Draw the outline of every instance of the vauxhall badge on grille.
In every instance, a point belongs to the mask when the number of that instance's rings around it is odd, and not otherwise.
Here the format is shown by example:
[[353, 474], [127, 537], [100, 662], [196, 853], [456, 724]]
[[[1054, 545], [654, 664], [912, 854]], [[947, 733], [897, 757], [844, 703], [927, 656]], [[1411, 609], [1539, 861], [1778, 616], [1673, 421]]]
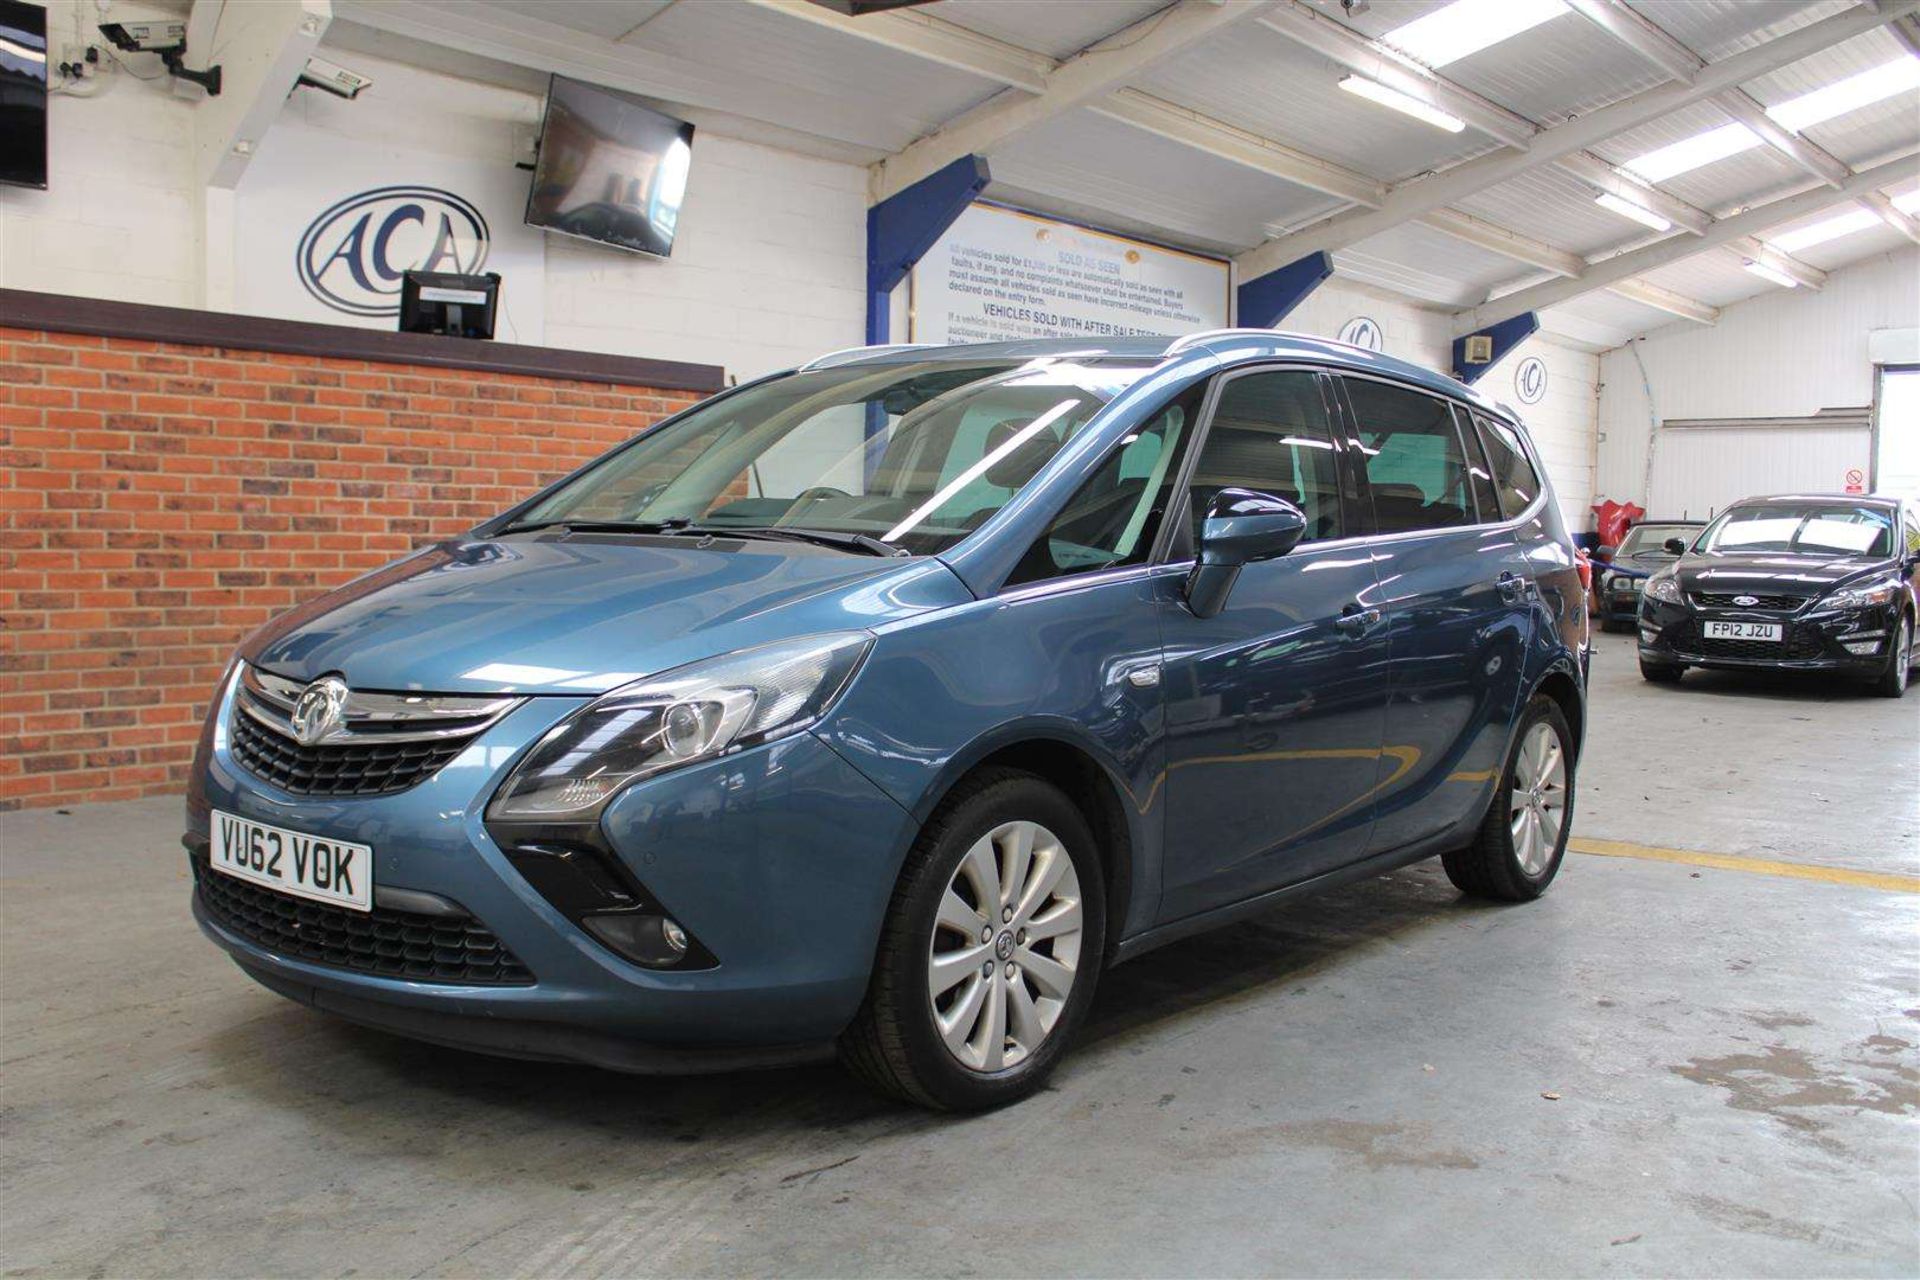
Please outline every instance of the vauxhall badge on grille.
[[308, 685], [299, 696], [291, 715], [291, 727], [296, 738], [302, 745], [312, 745], [321, 741], [343, 725], [344, 709], [349, 690], [345, 682], [337, 676], [325, 676]]

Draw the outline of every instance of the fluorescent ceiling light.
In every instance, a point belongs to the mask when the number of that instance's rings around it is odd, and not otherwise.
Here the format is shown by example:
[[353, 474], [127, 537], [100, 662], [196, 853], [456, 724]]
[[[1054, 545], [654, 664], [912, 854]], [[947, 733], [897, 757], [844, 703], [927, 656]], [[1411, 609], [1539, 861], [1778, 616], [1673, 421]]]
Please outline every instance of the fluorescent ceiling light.
[[1595, 202], [1602, 207], [1640, 223], [1656, 231], [1666, 231], [1671, 229], [1673, 223], [1660, 215], [1637, 204], [1608, 192], [1597, 195]]
[[1732, 123], [1660, 148], [1625, 163], [1620, 167], [1648, 182], [1658, 182], [1760, 145], [1763, 140], [1744, 124]]
[[1348, 76], [1339, 81], [1339, 88], [1418, 119], [1448, 132], [1459, 133], [1465, 128], [1465, 121], [1373, 80], [1358, 76]]
[[[1765, 114], [1794, 133], [1920, 86], [1920, 58], [1904, 56], [1876, 68], [1768, 108]], [[1649, 182], [1657, 182], [1761, 145], [1763, 140], [1744, 124], [1734, 122], [1653, 151], [1622, 164], [1621, 168]]]
[[1748, 271], [1770, 282], [1785, 288], [1797, 288], [1799, 283], [1795, 278], [1762, 262], [1747, 259], [1745, 266]]
[[1920, 60], [1912, 56], [1903, 56], [1888, 63], [1767, 109], [1767, 114], [1784, 127], [1797, 132], [1920, 86]]
[[1383, 35], [1383, 41], [1435, 69], [1535, 27], [1567, 11], [1564, 0], [1458, 0]]

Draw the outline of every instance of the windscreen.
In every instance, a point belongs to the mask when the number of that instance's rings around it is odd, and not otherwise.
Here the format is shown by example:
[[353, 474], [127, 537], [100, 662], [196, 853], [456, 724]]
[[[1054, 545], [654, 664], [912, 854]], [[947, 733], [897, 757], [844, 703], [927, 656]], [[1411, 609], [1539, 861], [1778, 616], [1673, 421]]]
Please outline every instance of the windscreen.
[[526, 215], [529, 224], [657, 256], [671, 255], [691, 163], [694, 126], [649, 107], [630, 95], [554, 75], [552, 79]]
[[1772, 504], [1731, 508], [1710, 526], [1703, 542], [1704, 550], [1726, 553], [1764, 552], [1834, 556], [1884, 557], [1892, 553], [1893, 531], [1890, 512], [1880, 508], [1842, 503]]
[[1631, 529], [1620, 545], [1619, 554], [1623, 556], [1662, 549], [1666, 540], [1676, 537], [1689, 544], [1699, 531], [1699, 526], [1642, 524]]
[[919, 554], [938, 552], [965, 537], [1003, 507], [1112, 397], [1152, 367], [1138, 362], [1003, 359], [844, 366], [787, 375], [718, 399], [607, 457], [523, 514], [513, 527], [557, 522], [682, 523], [705, 529], [788, 529], [864, 535]]

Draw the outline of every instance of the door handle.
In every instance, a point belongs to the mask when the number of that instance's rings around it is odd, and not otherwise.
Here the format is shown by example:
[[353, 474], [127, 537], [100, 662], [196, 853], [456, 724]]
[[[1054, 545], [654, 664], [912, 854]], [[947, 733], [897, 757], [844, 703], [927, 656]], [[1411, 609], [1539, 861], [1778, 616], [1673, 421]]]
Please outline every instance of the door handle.
[[1380, 610], [1373, 608], [1362, 608], [1358, 605], [1350, 603], [1343, 610], [1342, 614], [1334, 620], [1334, 626], [1350, 633], [1359, 633], [1378, 623], [1382, 616]]
[[1497, 581], [1497, 585], [1503, 602], [1510, 604], [1523, 603], [1529, 596], [1529, 581], [1518, 577], [1509, 571], [1502, 571]]

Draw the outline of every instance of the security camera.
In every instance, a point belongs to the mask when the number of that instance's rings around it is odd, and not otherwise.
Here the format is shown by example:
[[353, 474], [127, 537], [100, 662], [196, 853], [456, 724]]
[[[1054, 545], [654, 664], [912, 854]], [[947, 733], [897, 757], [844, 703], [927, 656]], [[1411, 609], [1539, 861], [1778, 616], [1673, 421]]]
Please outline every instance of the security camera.
[[184, 48], [186, 39], [186, 24], [178, 21], [145, 21], [120, 23], [101, 23], [98, 29], [112, 44], [123, 51], [156, 53]]
[[317, 88], [351, 101], [374, 83], [370, 78], [319, 58], [311, 57], [307, 62], [296, 84]]

